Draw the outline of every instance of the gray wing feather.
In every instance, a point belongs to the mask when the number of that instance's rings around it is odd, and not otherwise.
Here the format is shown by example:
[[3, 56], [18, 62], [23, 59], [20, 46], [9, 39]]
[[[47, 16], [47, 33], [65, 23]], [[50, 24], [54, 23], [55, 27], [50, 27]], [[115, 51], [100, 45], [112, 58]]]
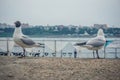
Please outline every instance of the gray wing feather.
[[76, 43], [75, 46], [81, 46], [86, 45], [86, 42], [82, 42], [80, 43]]
[[106, 43], [102, 40], [96, 40], [98, 39], [92, 41], [86, 44], [88, 45], [92, 45], [94, 47], [99, 47], [104, 45]]
[[36, 43], [34, 41], [29, 38], [24, 36], [24, 37], [21, 38], [21, 40], [24, 44], [29, 45], [34, 45]]

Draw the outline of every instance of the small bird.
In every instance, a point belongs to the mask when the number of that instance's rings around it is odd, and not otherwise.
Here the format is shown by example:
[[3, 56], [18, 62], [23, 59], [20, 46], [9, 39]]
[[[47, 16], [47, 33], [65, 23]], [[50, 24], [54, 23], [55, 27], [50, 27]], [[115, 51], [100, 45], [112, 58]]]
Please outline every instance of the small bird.
[[39, 47], [40, 47], [44, 48], [45, 46], [45, 44], [41, 43], [37, 43], [35, 42], [27, 36], [22, 33], [21, 26], [21, 22], [19, 21], [17, 21], [13, 24], [15, 24], [15, 28], [13, 36], [13, 39], [15, 43], [23, 48], [23, 55], [21, 56], [25, 57], [26, 55], [25, 54], [25, 50], [26, 52], [25, 48]]
[[103, 30], [101, 29], [99, 29], [96, 37], [95, 38], [91, 38], [91, 39], [85, 42], [80, 43], [76, 43], [75, 46], [79, 46], [84, 47], [90, 50], [93, 50], [93, 55], [95, 58], [94, 54], [94, 50], [95, 52], [96, 50], [97, 58], [100, 58], [98, 52], [98, 50], [102, 48], [105, 44], [109, 42], [109, 41], [106, 40], [104, 34]]

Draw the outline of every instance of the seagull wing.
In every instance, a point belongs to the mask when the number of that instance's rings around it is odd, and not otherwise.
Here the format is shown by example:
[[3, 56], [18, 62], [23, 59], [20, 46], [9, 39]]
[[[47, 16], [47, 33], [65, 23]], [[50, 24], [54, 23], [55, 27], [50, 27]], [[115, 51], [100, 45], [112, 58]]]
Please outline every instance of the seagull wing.
[[86, 42], [76, 43], [75, 46], [81, 46], [86, 45], [87, 41]]
[[105, 41], [100, 39], [93, 39], [89, 41], [86, 43], [86, 45], [90, 45], [94, 47], [99, 47], [104, 45], [105, 43]]
[[26, 36], [22, 36], [21, 40], [24, 44], [29, 45], [34, 45], [35, 43], [33, 40]]

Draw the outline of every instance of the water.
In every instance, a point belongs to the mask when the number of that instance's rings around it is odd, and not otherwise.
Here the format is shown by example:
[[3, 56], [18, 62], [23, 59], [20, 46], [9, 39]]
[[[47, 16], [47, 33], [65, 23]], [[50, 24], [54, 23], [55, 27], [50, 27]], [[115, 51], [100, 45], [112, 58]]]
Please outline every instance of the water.
[[[89, 50], [88, 50], [85, 48], [80, 47], [76, 47], [73, 45], [77, 42], [81, 42], [89, 40], [89, 38], [31, 38], [36, 42], [41, 43], [45, 43], [45, 49], [41, 48], [34, 48], [26, 49], [27, 51], [26, 55], [28, 56], [32, 56], [47, 57], [55, 57], [53, 56], [60, 57], [69, 57], [73, 58], [74, 56], [74, 52], [77, 51], [77, 57], [80, 58], [93, 58], [93, 51]], [[116, 57], [116, 53], [117, 53], [117, 57], [120, 57], [120, 39], [118, 38], [107, 38], [107, 40], [114, 40], [113, 44], [110, 44], [106, 49], [106, 54], [104, 54], [104, 50], [103, 47], [100, 51], [99, 49], [99, 54], [101, 58], [104, 58], [104, 56], [107, 58], [114, 58]], [[14, 45], [13, 39], [11, 38], [9, 38], [8, 43], [9, 44], [8, 47], [10, 52], [18, 53], [22, 53], [23, 52], [21, 47]], [[6, 38], [0, 38], [0, 51], [5, 51], [3, 52], [7, 51], [7, 42]], [[116, 46], [117, 45], [119, 46]]]

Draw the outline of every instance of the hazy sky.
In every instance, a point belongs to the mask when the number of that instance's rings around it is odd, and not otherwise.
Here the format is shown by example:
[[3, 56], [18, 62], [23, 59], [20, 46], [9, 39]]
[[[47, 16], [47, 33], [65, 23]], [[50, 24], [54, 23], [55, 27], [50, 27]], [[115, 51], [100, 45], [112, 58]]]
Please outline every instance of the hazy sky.
[[1, 23], [6, 22], [4, 23], [12, 24], [17, 20], [19, 20], [24, 23], [28, 23], [32, 25], [44, 25], [48, 24], [53, 25], [61, 25], [59, 24], [67, 25], [71, 25], [69, 24], [76, 25], [92, 25], [96, 23], [102, 24], [106, 24], [118, 26], [119, 25], [120, 27], [120, 0], [0, 0], [0, 21]]

